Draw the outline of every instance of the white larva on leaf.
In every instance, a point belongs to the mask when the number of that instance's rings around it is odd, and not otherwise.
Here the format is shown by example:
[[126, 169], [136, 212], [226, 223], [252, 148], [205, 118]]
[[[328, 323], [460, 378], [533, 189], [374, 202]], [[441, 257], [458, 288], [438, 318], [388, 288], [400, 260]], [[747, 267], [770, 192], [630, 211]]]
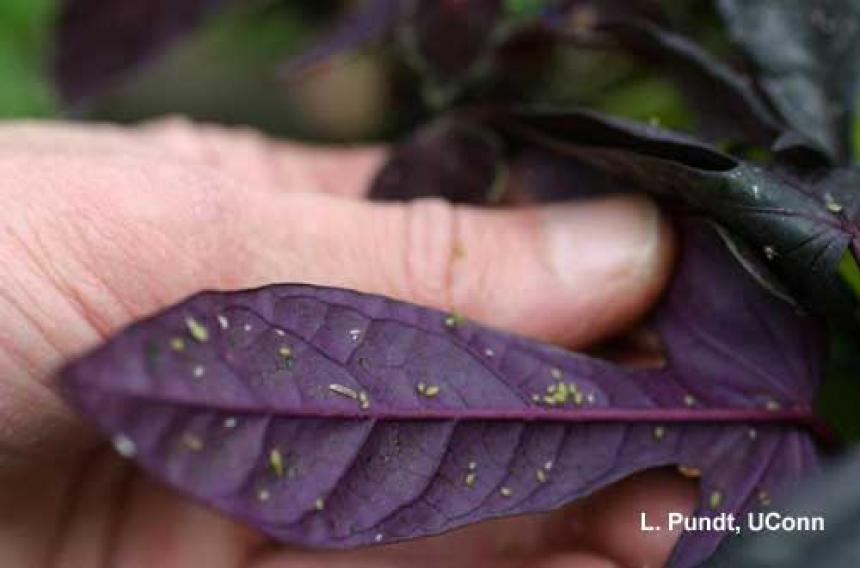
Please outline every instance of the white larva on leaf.
[[824, 193], [826, 209], [832, 213], [841, 213], [843, 210], [843, 205], [835, 200], [835, 198], [829, 193]]
[[112, 440], [115, 451], [122, 456], [128, 458], [133, 457], [137, 452], [136, 444], [127, 436], [123, 434], [117, 434]]
[[358, 393], [353, 389], [344, 385], [336, 383], [328, 384], [328, 389], [332, 392], [345, 397], [350, 398], [354, 400], [358, 400]]
[[221, 314], [217, 315], [217, 320], [221, 329], [224, 330], [228, 329], [230, 324], [228, 319], [225, 315]]

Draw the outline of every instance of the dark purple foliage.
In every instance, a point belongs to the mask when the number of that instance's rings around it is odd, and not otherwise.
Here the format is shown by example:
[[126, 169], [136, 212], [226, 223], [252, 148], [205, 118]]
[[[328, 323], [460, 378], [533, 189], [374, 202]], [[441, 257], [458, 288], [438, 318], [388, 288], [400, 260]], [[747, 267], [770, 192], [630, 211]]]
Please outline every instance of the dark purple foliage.
[[493, 132], [484, 130], [478, 126], [452, 122], [427, 125], [395, 147], [389, 160], [378, 173], [371, 186], [369, 193], [370, 198], [380, 200], [407, 200], [420, 197], [439, 196], [454, 202], [467, 203], [483, 203], [497, 201], [501, 197], [500, 180], [504, 166], [501, 144]]
[[285, 68], [288, 77], [300, 70], [321, 62], [338, 53], [359, 48], [374, 39], [381, 37], [398, 40], [405, 59], [426, 79], [435, 102], [446, 101], [462, 87], [476, 67], [490, 58], [494, 44], [494, 35], [502, 18], [502, 0], [374, 0], [362, 4], [332, 32], [289, 61]]
[[120, 0], [63, 0], [60, 10], [54, 67], [60, 92], [67, 101], [74, 102], [109, 87], [124, 74], [162, 51], [175, 40], [192, 29], [209, 13], [224, 5], [228, 0]]
[[[666, 347], [667, 365], [662, 369], [634, 370], [464, 321], [458, 316], [358, 292], [301, 285], [276, 285], [246, 292], [202, 293], [130, 328], [62, 371], [61, 389], [67, 401], [149, 472], [179, 490], [253, 525], [282, 541], [315, 547], [338, 548], [389, 542], [433, 534], [491, 517], [553, 509], [642, 469], [678, 463], [688, 475], [701, 475], [699, 513], [740, 512], [760, 506], [818, 467], [817, 452], [808, 430], [809, 406], [821, 369], [823, 350], [819, 325], [759, 288], [731, 258], [710, 229], [688, 227], [680, 270], [652, 323]], [[675, 566], [696, 566], [719, 545], [719, 533], [685, 533], [671, 560]]]
[[758, 83], [768, 95], [784, 121], [812, 141], [837, 163], [850, 163], [852, 159], [852, 137], [854, 109], [860, 75], [857, 61], [860, 56], [860, 3], [855, 0], [761, 0], [754, 2], [743, 0], [719, 0], [716, 4], [733, 38], [746, 52], [757, 68]]
[[595, 28], [597, 32], [610, 35], [628, 52], [637, 58], [655, 66], [675, 80], [692, 106], [700, 111], [696, 115], [702, 131], [715, 140], [729, 140], [768, 147], [774, 143], [785, 128], [759, 96], [750, 79], [740, 74], [711, 56], [698, 45], [684, 37], [646, 21], [626, 18], [618, 19], [609, 16]]
[[342, 52], [354, 50], [371, 41], [388, 36], [395, 27], [403, 21], [406, 15], [407, 3], [402, 0], [369, 0], [362, 3], [322, 39], [316, 42], [308, 49], [290, 59], [284, 67], [284, 74], [288, 77], [322, 62], [329, 58]]
[[422, 65], [433, 80], [444, 83], [461, 79], [489, 48], [491, 36], [501, 15], [502, 0], [416, 0], [415, 11], [409, 21], [411, 25], [404, 32], [409, 43], [413, 45]]
[[760, 261], [768, 265], [806, 308], [822, 313], [836, 313], [854, 303], [838, 276], [838, 268], [850, 244], [857, 241], [857, 224], [849, 215], [854, 209], [854, 199], [849, 195], [844, 182], [838, 188], [834, 176], [825, 176], [817, 184], [739, 160], [689, 136], [636, 122], [611, 117], [583, 109], [529, 108], [506, 108], [488, 112], [489, 120], [510, 137], [585, 162], [634, 188], [651, 193], [669, 204], [708, 217], [725, 228], [728, 235], [745, 243], [744, 250], [754, 251]]

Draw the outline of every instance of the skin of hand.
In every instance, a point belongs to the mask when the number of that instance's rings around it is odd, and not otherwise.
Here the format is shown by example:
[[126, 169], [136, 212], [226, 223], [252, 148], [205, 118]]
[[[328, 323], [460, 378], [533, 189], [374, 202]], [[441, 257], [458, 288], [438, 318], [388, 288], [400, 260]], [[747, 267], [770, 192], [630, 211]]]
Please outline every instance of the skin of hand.
[[406, 204], [376, 204], [359, 199], [385, 155], [382, 149], [321, 149], [270, 141], [250, 131], [195, 125], [176, 119], [133, 129], [94, 125], [15, 123], [0, 126], [0, 457], [0, 566], [265, 568], [364, 567], [542, 567], [660, 566], [669, 555], [677, 535], [639, 532], [639, 511], [657, 519], [665, 511], [692, 512], [696, 497], [695, 484], [663, 469], [634, 476], [558, 512], [485, 522], [432, 538], [347, 552], [315, 552], [279, 545], [203, 506], [180, 497], [137, 471], [64, 407], [51, 386], [62, 362], [92, 347], [123, 326], [202, 289], [241, 289], [273, 282], [304, 282], [352, 288], [446, 309], [454, 308], [475, 320], [577, 349], [625, 328], [642, 315], [657, 298], [671, 271], [673, 231], [647, 199], [635, 196], [611, 197], [570, 204], [491, 211], [425, 199]]

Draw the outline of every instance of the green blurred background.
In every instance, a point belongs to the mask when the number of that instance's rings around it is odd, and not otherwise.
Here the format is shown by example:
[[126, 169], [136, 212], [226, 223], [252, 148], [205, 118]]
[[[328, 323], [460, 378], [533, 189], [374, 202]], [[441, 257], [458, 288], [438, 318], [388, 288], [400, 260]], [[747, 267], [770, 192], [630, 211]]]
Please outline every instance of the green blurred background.
[[[200, 28], [176, 42], [167, 52], [82, 109], [62, 109], [51, 84], [49, 63], [52, 44], [52, 29], [58, 7], [58, 0], [0, 0], [0, 118], [71, 116], [82, 118], [127, 122], [178, 113], [202, 120], [249, 125], [280, 135], [330, 141], [386, 138], [404, 131], [429, 114], [432, 109], [420, 95], [419, 79], [405, 70], [402, 58], [379, 46], [342, 56], [289, 83], [276, 75], [277, 65], [321, 35], [355, 0], [318, 0], [311, 2], [268, 0], [238, 2], [206, 19]], [[690, 127], [690, 116], [679, 94], [671, 84], [647, 74], [617, 54], [561, 50], [553, 55], [553, 73], [539, 79], [540, 85], [529, 83], [528, 89], [545, 99], [582, 102], [611, 112], [679, 128]], [[532, 14], [545, 0], [506, 0], [507, 14]]]

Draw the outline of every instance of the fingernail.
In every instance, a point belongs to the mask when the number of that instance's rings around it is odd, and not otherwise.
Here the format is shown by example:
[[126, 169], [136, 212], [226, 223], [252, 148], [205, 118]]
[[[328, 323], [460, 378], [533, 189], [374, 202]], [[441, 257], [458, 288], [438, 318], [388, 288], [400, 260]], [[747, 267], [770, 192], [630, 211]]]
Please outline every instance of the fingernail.
[[573, 289], [585, 284], [604, 280], [608, 285], [617, 279], [624, 279], [631, 283], [651, 281], [661, 267], [665, 244], [659, 210], [651, 200], [641, 195], [623, 195], [547, 207], [542, 214], [546, 240], [548, 261], [560, 280]]

